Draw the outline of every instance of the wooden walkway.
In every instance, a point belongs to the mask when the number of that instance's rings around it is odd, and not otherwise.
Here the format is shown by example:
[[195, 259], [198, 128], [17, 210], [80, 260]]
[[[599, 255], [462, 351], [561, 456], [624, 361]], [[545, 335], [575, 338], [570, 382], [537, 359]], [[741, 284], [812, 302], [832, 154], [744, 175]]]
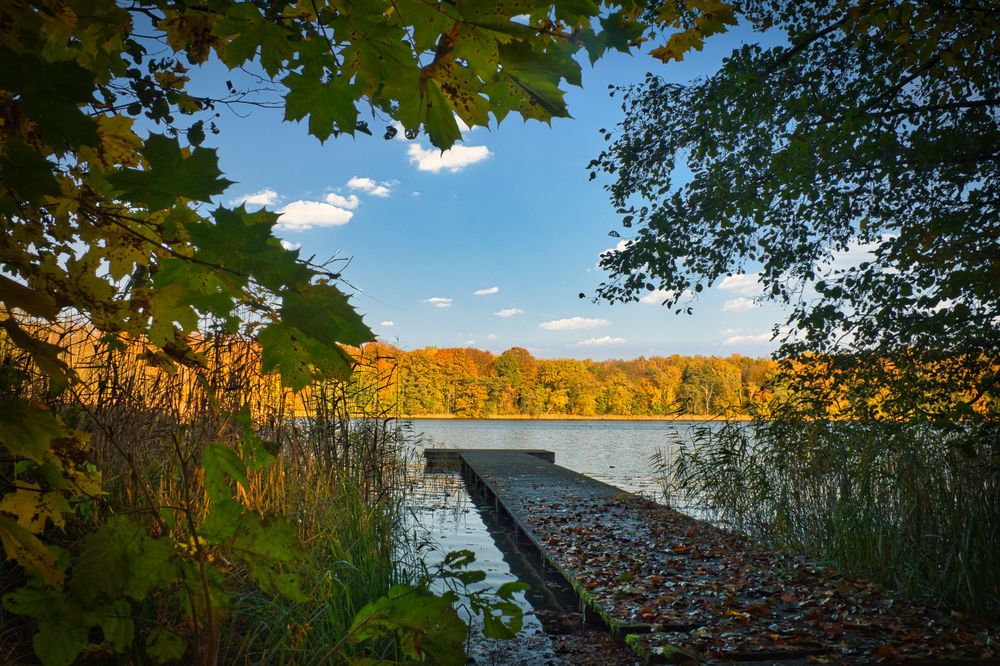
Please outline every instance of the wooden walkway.
[[599, 481], [554, 464], [551, 451], [427, 449], [428, 464], [453, 456], [468, 482], [507, 514], [532, 546], [541, 567], [554, 569], [573, 586], [580, 598], [582, 612], [597, 617], [632, 647], [643, 663], [726, 664], [906, 663], [911, 664], [958, 662], [972, 664], [998, 664], [996, 627], [989, 628], [938, 610], [914, 606], [875, 586], [845, 580], [800, 558], [782, 557], [760, 550], [739, 537]]

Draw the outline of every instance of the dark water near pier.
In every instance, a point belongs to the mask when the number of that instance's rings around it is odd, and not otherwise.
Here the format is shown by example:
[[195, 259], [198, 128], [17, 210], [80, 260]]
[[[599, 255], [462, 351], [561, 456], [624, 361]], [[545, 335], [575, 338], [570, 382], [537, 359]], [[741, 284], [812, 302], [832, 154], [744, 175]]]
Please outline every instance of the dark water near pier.
[[[531, 579], [532, 591], [518, 596], [518, 602], [525, 611], [524, 629], [513, 641], [492, 641], [475, 632], [468, 647], [476, 664], [561, 664], [560, 656], [553, 650], [552, 636], [579, 629], [578, 618], [571, 596], [554, 581], [539, 577], [490, 507], [477, 504], [457, 472], [431, 472], [415, 469], [414, 485], [410, 494], [410, 514], [417, 538], [429, 543], [423, 558], [432, 566], [448, 551], [470, 549], [477, 555], [472, 567], [485, 571], [487, 576], [478, 588], [494, 590], [506, 581]], [[427, 447], [473, 448], [544, 449], [555, 451], [555, 463], [633, 492], [656, 498], [661, 497], [660, 485], [650, 457], [659, 449], [671, 449], [677, 437], [704, 423], [687, 421], [549, 421], [499, 420], [479, 421], [426, 419], [413, 421], [413, 433], [417, 439], [416, 463], [423, 463], [422, 450]]]

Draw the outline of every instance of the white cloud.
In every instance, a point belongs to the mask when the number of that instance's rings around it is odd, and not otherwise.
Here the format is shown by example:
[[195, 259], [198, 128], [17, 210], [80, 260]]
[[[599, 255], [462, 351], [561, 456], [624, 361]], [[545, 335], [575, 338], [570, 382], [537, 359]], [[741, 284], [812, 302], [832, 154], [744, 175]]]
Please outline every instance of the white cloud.
[[624, 250], [631, 244], [631, 240], [620, 240], [615, 247], [605, 249], [598, 254], [598, 261], [595, 263], [594, 268], [601, 269], [601, 260], [608, 254]]
[[607, 254], [612, 252], [621, 251], [627, 248], [632, 242], [624, 239], [619, 241], [613, 248], [609, 248], [599, 253], [599, 257], [602, 257]]
[[457, 145], [443, 152], [433, 148], [425, 148], [417, 144], [411, 144], [408, 148], [408, 155], [411, 163], [415, 165], [419, 170], [435, 173], [445, 170], [455, 173], [470, 165], [480, 162], [494, 155], [486, 146], [471, 146]]
[[761, 275], [759, 272], [750, 274], [739, 274], [725, 277], [718, 286], [718, 288], [726, 291], [730, 291], [741, 296], [757, 296], [763, 294], [763, 288], [759, 281]]
[[449, 297], [432, 297], [424, 300], [423, 302], [430, 304], [437, 308], [441, 308], [442, 309], [451, 307], [453, 299]]
[[236, 197], [230, 200], [229, 206], [238, 206], [242, 204], [252, 206], [269, 206], [274, 204], [283, 199], [276, 191], [270, 188], [266, 188], [251, 194]]
[[648, 292], [639, 299], [639, 302], [645, 304], [654, 304], [658, 305], [669, 299], [673, 296], [673, 290], [668, 290], [656, 289], [656, 290]]
[[385, 198], [391, 195], [391, 191], [392, 181], [376, 181], [371, 178], [355, 176], [348, 180], [347, 185], [350, 189], [361, 191], [376, 197]]
[[421, 193], [418, 191], [414, 191], [410, 193], [412, 197], [419, 197]]
[[342, 208], [352, 210], [356, 209], [360, 203], [360, 198], [353, 194], [346, 197], [336, 193], [331, 192], [326, 195], [325, 198], [326, 203]]
[[550, 321], [539, 324], [539, 328], [547, 330], [587, 330], [601, 327], [609, 325], [611, 322], [605, 319], [587, 318], [575, 316], [573, 317]]
[[495, 334], [491, 333], [486, 336], [488, 340], [494, 340], [498, 339], [498, 336]]
[[626, 340], [620, 337], [602, 336], [583, 340], [577, 343], [578, 346], [603, 346], [624, 344]]
[[297, 250], [301, 248], [301, 243], [295, 243], [284, 240], [281, 240], [280, 243], [282, 247], [286, 250], [291, 251]]
[[758, 344], [770, 342], [772, 338], [772, 332], [765, 332], [753, 335], [733, 335], [723, 340], [723, 345], [752, 344]]
[[745, 297], [739, 297], [725, 301], [722, 307], [722, 311], [741, 312], [750, 310], [760, 306], [754, 300]]
[[507, 318], [519, 315], [524, 314], [524, 310], [517, 308], [506, 308], [493, 313], [496, 316], [503, 318]]
[[[824, 263], [826, 268], [830, 271], [844, 271], [854, 269], [864, 262], [872, 262], [877, 259], [877, 251], [882, 244], [894, 238], [894, 235], [882, 235], [878, 241], [864, 243], [854, 240], [849, 242], [847, 249], [840, 251], [835, 251]], [[886, 270], [894, 270], [887, 266]]]
[[279, 210], [278, 228], [291, 231], [301, 231], [317, 227], [327, 227], [345, 225], [353, 216], [353, 212], [327, 203], [315, 201], [298, 200], [288, 204]]
[[478, 296], [483, 296], [495, 294], [500, 291], [499, 287], [494, 286], [488, 288], [480, 289], [473, 292], [473, 295]]
[[387, 328], [390, 328], [395, 326], [395, 322], [391, 320], [387, 320], [380, 322], [380, 326]]

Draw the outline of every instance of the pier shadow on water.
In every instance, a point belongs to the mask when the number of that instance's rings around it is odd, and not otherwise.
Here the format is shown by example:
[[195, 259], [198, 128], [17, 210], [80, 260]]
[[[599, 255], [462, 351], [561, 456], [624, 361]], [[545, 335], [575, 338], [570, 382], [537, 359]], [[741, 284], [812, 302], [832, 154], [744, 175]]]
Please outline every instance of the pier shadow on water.
[[[469, 587], [476, 590], [495, 590], [505, 582], [520, 580], [530, 584], [530, 590], [516, 595], [515, 600], [524, 611], [523, 628], [514, 639], [503, 641], [483, 637], [481, 624], [473, 620], [468, 648], [471, 663], [541, 665], [564, 663], [561, 644], [576, 634], [592, 633], [602, 627], [584, 621], [578, 596], [559, 574], [545, 567], [541, 555], [533, 545], [520, 535], [510, 518], [484, 497], [468, 487], [457, 470], [428, 469], [413, 470], [409, 502], [411, 527], [418, 539], [431, 545], [424, 549], [423, 558], [428, 567], [434, 567], [448, 551], [467, 549], [475, 552], [476, 560], [469, 568], [483, 570], [487, 575], [483, 582]], [[459, 612], [469, 619], [460, 607]]]

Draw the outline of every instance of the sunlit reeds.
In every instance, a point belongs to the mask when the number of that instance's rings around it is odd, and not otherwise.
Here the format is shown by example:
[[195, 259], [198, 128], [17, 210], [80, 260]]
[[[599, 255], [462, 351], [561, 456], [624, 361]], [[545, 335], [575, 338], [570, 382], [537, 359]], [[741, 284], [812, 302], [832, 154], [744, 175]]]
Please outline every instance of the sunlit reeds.
[[[221, 659], [228, 663], [327, 663], [345, 660], [350, 648], [343, 640], [356, 611], [408, 575], [400, 564], [399, 533], [404, 477], [403, 434], [394, 418], [397, 408], [387, 391], [394, 368], [390, 360], [363, 349], [351, 350], [357, 370], [350, 381], [317, 383], [296, 395], [283, 388], [277, 375], [261, 373], [260, 349], [250, 337], [230, 334], [205, 335], [189, 343], [200, 363], [170, 364], [140, 340], [102, 337], [90, 327], [67, 322], [44, 332], [66, 350], [63, 359], [77, 376], [66, 391], [56, 394], [22, 351], [0, 335], [3, 391], [49, 404], [65, 421], [90, 434], [91, 462], [101, 473], [105, 495], [94, 499], [76, 519], [80, 530], [111, 515], [128, 514], [143, 521], [151, 533], [185, 543], [189, 525], [175, 518], [188, 506], [201, 519], [209, 509], [198, 464], [205, 446], [218, 443], [245, 453], [246, 437], [254, 437], [259, 454], [275, 457], [273, 464], [250, 470], [247, 483], [235, 486], [239, 502], [258, 513], [283, 515], [297, 527], [308, 559], [298, 567], [310, 603], [295, 603], [263, 594], [236, 566], [226, 573], [233, 601], [220, 641]], [[149, 611], [161, 615], [179, 613], [166, 599]], [[11, 630], [12, 617], [0, 618], [0, 636]]]
[[759, 421], [751, 423], [728, 423], [696, 429], [674, 457], [660, 460], [673, 491], [685, 494], [687, 503], [715, 508], [722, 523], [774, 546], [836, 564], [848, 574], [886, 583], [921, 599], [988, 616], [1000, 612], [1000, 429], [990, 424], [959, 424], [947, 425], [846, 421]]

